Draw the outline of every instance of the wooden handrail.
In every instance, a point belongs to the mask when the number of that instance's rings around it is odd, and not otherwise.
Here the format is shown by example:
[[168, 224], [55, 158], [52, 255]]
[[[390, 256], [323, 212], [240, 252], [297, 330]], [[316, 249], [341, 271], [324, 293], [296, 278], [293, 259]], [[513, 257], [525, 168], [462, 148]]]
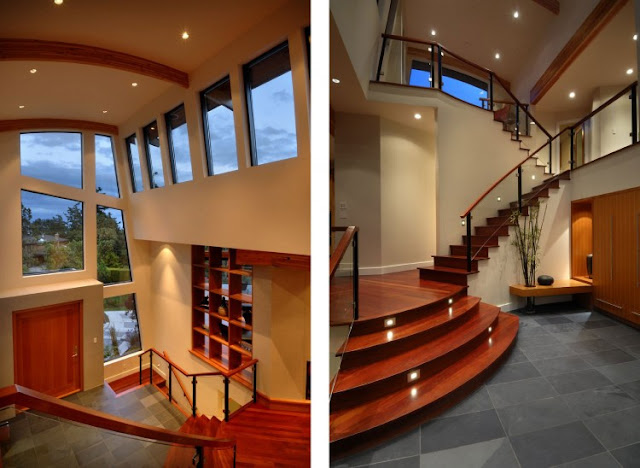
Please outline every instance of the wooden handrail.
[[150, 352], [154, 353], [164, 360], [174, 368], [184, 375], [186, 377], [199, 377], [206, 376], [227, 375], [221, 371], [210, 372], [194, 373], [189, 373], [180, 366], [166, 356], [154, 348], [150, 348], [140, 353], [143, 355]]
[[173, 431], [135, 422], [119, 417], [110, 415], [72, 403], [17, 385], [14, 385], [0, 389], [0, 408], [12, 405], [19, 405], [68, 420], [106, 430], [117, 432], [122, 434], [174, 444], [197, 447], [210, 447], [216, 449], [233, 448], [236, 440], [230, 439], [219, 439]]
[[[178, 383], [183, 393], [189, 404], [190, 408], [193, 408], [193, 403], [192, 399], [187, 392], [187, 391], [184, 385], [176, 372], [175, 368], [171, 370], [174, 374], [174, 376]], [[163, 354], [163, 355], [167, 361], [170, 359], [166, 351]]]
[[[511, 101], [500, 100], [498, 99], [493, 99], [493, 103], [502, 104], [515, 104], [515, 102]], [[492, 100], [489, 98], [479, 98], [480, 101], [485, 101], [489, 102]]]
[[253, 359], [251, 360], [246, 362], [241, 365], [230, 370], [227, 375], [225, 376], [230, 377], [236, 374], [253, 365], [258, 362], [258, 359]]
[[348, 247], [351, 243], [355, 234], [358, 230], [358, 227], [354, 226], [350, 226], [346, 228], [345, 233], [340, 240], [336, 249], [331, 256], [330, 261], [330, 277], [331, 279], [334, 275], [340, 262], [345, 254]]
[[464, 63], [490, 75], [493, 76], [502, 87], [513, 100], [516, 105], [522, 108], [523, 112], [528, 116], [531, 121], [535, 122], [542, 132], [550, 138], [551, 138], [551, 134], [533, 117], [526, 107], [515, 96], [505, 84], [503, 79], [502, 79], [493, 71], [468, 60], [449, 50], [437, 42], [423, 41], [418, 39], [410, 38], [402, 36], [386, 34], [382, 34], [383, 38], [398, 40], [406, 42], [411, 42], [425, 45], [438, 46], [442, 51]]

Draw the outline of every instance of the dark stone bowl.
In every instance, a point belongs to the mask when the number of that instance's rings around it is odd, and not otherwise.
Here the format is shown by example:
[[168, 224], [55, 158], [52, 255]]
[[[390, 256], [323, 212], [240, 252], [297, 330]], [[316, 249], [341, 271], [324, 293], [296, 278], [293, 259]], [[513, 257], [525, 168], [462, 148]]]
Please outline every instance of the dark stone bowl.
[[554, 278], [548, 275], [542, 275], [538, 277], [538, 284], [540, 285], [549, 286], [553, 284], [554, 280]]

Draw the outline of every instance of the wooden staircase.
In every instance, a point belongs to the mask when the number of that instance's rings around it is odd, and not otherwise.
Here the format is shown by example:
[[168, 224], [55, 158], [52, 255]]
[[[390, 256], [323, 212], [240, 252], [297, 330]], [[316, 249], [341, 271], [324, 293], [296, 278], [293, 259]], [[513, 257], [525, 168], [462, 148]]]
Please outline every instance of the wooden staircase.
[[[379, 276], [372, 280], [363, 276], [360, 287], [361, 318], [353, 324], [351, 336], [338, 351], [342, 358], [341, 368], [335, 379], [331, 402], [330, 428], [331, 458], [336, 459], [361, 450], [407, 430], [442, 411], [471, 392], [485, 376], [499, 364], [512, 345], [518, 331], [518, 318], [510, 314], [501, 313], [497, 307], [482, 303], [479, 298], [466, 295], [466, 287], [424, 280], [416, 270]], [[418, 298], [420, 290], [431, 292], [420, 297], [422, 302], [400, 309], [377, 294], [382, 284], [390, 301], [396, 302], [394, 295]], [[366, 299], [371, 295], [376, 298], [375, 302]]]
[[[450, 245], [450, 255], [434, 256], [434, 266], [420, 268], [420, 277], [426, 280], [437, 281], [466, 286], [469, 275], [478, 273], [481, 260], [488, 260], [490, 249], [499, 247], [499, 237], [509, 237], [509, 228], [514, 225], [510, 221], [513, 211], [518, 210], [518, 201], [511, 201], [508, 208], [498, 210], [497, 216], [486, 219], [486, 224], [474, 226], [475, 234], [471, 236], [472, 260], [471, 271], [467, 271], [467, 246], [469, 241], [466, 235], [462, 236], [462, 245]], [[551, 190], [560, 188], [560, 180], [570, 180], [570, 173], [567, 171], [549, 178], [539, 185], [532, 188], [530, 192], [522, 195], [523, 216], [528, 216], [528, 207], [538, 205], [540, 201], [551, 196]]]

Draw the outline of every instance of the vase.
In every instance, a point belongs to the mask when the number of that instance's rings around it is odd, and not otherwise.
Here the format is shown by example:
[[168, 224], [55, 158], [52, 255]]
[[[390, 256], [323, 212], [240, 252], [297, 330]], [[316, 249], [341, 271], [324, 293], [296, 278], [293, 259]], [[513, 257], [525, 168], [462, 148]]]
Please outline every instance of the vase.
[[218, 308], [218, 314], [222, 316], [227, 316], [227, 311], [228, 311], [227, 307], [227, 303], [225, 299], [223, 298], [219, 307]]
[[587, 271], [589, 279], [590, 278], [592, 278], [593, 262], [592, 263], [593, 258], [593, 254], [588, 254], [586, 257]]

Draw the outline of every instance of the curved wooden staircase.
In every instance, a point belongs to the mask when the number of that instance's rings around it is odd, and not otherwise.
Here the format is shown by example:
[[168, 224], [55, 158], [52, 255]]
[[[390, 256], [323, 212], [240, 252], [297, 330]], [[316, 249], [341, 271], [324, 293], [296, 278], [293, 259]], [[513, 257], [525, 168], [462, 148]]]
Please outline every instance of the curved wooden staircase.
[[[343, 457], [405, 431], [442, 411], [472, 391], [483, 378], [499, 364], [514, 342], [518, 328], [518, 317], [500, 312], [498, 308], [466, 294], [466, 287], [421, 279], [417, 270], [372, 277], [362, 277], [360, 283], [360, 319], [354, 322], [351, 335], [338, 351], [342, 358], [341, 368], [336, 377], [331, 401], [330, 434], [332, 459]], [[404, 307], [398, 308], [398, 298], [404, 298]]]

